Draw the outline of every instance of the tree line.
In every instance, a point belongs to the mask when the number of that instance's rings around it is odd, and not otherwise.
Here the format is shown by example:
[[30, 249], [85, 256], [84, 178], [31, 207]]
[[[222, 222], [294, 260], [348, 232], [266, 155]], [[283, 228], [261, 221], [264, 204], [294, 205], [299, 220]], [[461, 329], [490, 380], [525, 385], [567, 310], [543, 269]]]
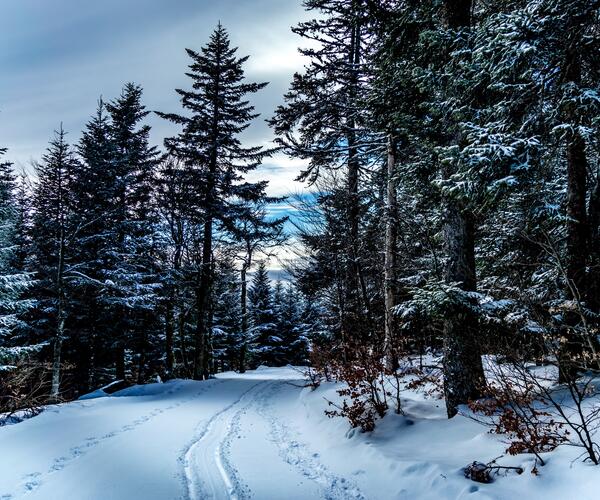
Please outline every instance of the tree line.
[[[183, 113], [157, 113], [180, 127], [178, 135], [166, 139], [163, 153], [149, 143], [148, 111], [142, 101], [142, 88], [130, 82], [117, 98], [99, 104], [76, 145], [69, 144], [66, 132], [60, 127], [35, 169], [34, 179], [15, 175], [9, 162], [1, 165], [2, 269], [2, 331], [0, 335], [0, 362], [6, 390], [1, 397], [10, 405], [12, 376], [30, 370], [30, 382], [52, 400], [73, 397], [118, 379], [145, 382], [156, 378], [189, 377], [201, 379], [223, 369], [245, 370], [263, 363], [306, 364], [308, 342], [303, 319], [308, 312], [292, 284], [272, 284], [264, 263], [268, 249], [285, 238], [283, 227], [285, 219], [268, 216], [268, 205], [280, 200], [266, 195], [267, 181], [250, 182], [245, 179], [272, 151], [242, 145], [239, 136], [258, 116], [247, 99], [267, 84], [247, 82], [242, 68], [247, 57], [238, 57], [223, 26], [219, 25], [199, 53], [188, 49], [190, 89], [178, 91]], [[255, 272], [247, 277], [248, 268], [261, 258]], [[40, 377], [48, 381], [45, 387], [36, 386]]]
[[413, 1], [409, 0], [306, 0], [304, 6], [318, 15], [292, 29], [305, 41], [306, 71], [296, 74], [284, 101], [270, 121], [281, 149], [309, 164], [300, 177], [315, 186], [316, 204], [296, 200], [300, 212], [299, 237], [305, 248], [293, 270], [300, 290], [323, 303], [329, 339], [314, 342], [326, 351], [318, 356], [322, 365], [342, 363], [341, 377], [375, 383], [377, 369], [394, 375], [402, 361], [412, 354], [440, 353], [444, 394], [449, 417], [456, 414], [459, 407], [487, 394], [483, 356], [555, 365], [561, 382], [576, 380], [579, 374], [597, 369], [600, 268], [600, 175], [598, 157], [599, 66], [596, 56], [599, 46], [599, 3], [574, 0], [481, 2], [476, 0]]
[[[136, 363], [138, 373], [156, 372], [205, 378], [221, 368], [241, 369], [257, 352], [299, 349], [284, 362], [301, 362], [310, 349], [313, 365], [357, 368], [364, 375], [371, 366], [395, 374], [407, 355], [440, 352], [447, 414], [486, 394], [483, 355], [501, 356], [555, 364], [562, 381], [575, 380], [580, 372], [597, 368], [600, 277], [600, 184], [598, 139], [599, 73], [598, 3], [584, 0], [417, 1], [413, 0], [303, 0], [305, 8], [316, 15], [291, 29], [300, 39], [306, 67], [294, 76], [283, 102], [269, 119], [278, 150], [306, 162], [299, 179], [312, 186], [312, 196], [294, 198], [297, 257], [290, 265], [291, 284], [273, 291], [259, 272], [248, 294], [247, 275], [258, 255], [283, 243], [282, 220], [267, 217], [266, 184], [243, 180], [272, 150], [243, 146], [238, 136], [257, 116], [246, 98], [266, 85], [244, 81], [242, 65], [220, 25], [200, 53], [189, 50], [191, 89], [178, 91], [185, 114], [159, 113], [182, 128], [179, 134], [165, 141], [166, 157], [149, 145], [140, 88], [130, 84], [117, 100], [101, 104], [75, 151], [67, 147], [61, 131], [38, 167], [40, 179], [30, 200], [16, 187], [3, 190], [28, 205], [9, 204], [4, 288], [8, 345], [33, 345], [32, 340], [51, 342], [58, 367], [62, 342], [68, 342], [78, 382], [102, 372], [123, 379]], [[24, 230], [31, 210], [33, 231]], [[276, 314], [295, 303], [297, 311]], [[247, 304], [262, 304], [260, 315]], [[275, 365], [285, 358], [268, 358]]]

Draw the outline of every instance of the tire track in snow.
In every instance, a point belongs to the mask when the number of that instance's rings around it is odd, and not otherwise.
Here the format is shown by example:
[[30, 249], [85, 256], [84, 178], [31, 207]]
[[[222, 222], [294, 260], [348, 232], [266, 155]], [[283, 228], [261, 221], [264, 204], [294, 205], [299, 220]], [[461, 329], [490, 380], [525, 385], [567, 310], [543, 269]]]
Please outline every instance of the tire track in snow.
[[[63, 470], [77, 459], [83, 457], [92, 449], [106, 441], [123, 434], [132, 431], [162, 414], [178, 408], [195, 400], [216, 384], [224, 382], [217, 379], [215, 382], [202, 388], [191, 396], [181, 400], [177, 401], [170, 405], [163, 408], [156, 408], [149, 412], [140, 416], [116, 429], [108, 432], [99, 437], [88, 437], [81, 443], [70, 448], [68, 454], [63, 455], [52, 460], [51, 466], [44, 473], [40, 472], [32, 472], [22, 476], [20, 486], [23, 495], [36, 491], [43, 483], [45, 477]], [[172, 395], [183, 390], [183, 387], [170, 389], [164, 393], [167, 395]], [[5, 494], [0, 494], [0, 500], [6, 500], [14, 498], [14, 494], [9, 493]]]
[[204, 500], [209, 498], [215, 500], [225, 499], [234, 500], [242, 500], [250, 496], [248, 488], [241, 480], [236, 469], [230, 461], [228, 456], [232, 439], [239, 431], [240, 416], [254, 404], [256, 394], [263, 391], [255, 389], [259, 386], [265, 386], [265, 382], [261, 381], [254, 384], [240, 395], [237, 399], [215, 414], [197, 432], [195, 439], [185, 450], [182, 455], [187, 493], [186, 500]]
[[299, 435], [274, 415], [271, 402], [284, 386], [285, 382], [275, 382], [270, 385], [271, 391], [258, 401], [257, 411], [267, 422], [271, 430], [270, 434], [273, 441], [279, 449], [279, 454], [284, 461], [295, 468], [304, 476], [318, 484], [323, 492], [323, 498], [327, 500], [344, 500], [349, 499], [362, 500], [366, 499], [356, 484], [345, 478], [332, 473], [319, 459], [319, 454], [311, 451], [307, 445], [298, 440]]

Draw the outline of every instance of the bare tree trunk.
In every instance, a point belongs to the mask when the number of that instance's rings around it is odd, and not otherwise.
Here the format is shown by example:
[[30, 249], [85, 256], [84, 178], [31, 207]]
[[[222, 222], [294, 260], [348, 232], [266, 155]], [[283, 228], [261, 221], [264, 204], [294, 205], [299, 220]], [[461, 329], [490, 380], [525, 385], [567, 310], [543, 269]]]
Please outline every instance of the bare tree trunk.
[[187, 344], [185, 336], [185, 319], [186, 315], [184, 305], [180, 300], [177, 319], [178, 325], [178, 335], [180, 343], [182, 361], [184, 369], [187, 377], [191, 374], [189, 365], [189, 361], [187, 349]]
[[64, 328], [64, 321], [60, 320], [57, 329], [57, 333], [54, 339], [53, 346], [52, 380], [51, 384], [50, 401], [59, 401], [60, 387], [61, 361], [61, 356]]
[[398, 367], [398, 355], [394, 327], [393, 309], [396, 305], [397, 300], [396, 293], [397, 286], [396, 279], [396, 261], [397, 227], [397, 197], [396, 162], [396, 139], [391, 133], [388, 137], [387, 168], [386, 211], [385, 228], [384, 283], [385, 315], [384, 352], [387, 368], [395, 371]]

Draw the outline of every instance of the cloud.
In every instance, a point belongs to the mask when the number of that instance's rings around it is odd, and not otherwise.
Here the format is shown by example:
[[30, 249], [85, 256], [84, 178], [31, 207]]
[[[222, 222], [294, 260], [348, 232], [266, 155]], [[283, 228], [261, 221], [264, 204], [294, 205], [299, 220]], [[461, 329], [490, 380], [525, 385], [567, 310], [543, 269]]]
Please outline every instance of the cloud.
[[[251, 100], [262, 117], [245, 132], [243, 139], [247, 144], [271, 144], [273, 134], [264, 121], [281, 102], [294, 72], [302, 69], [303, 61], [296, 49], [301, 40], [290, 32], [290, 27], [306, 17], [300, 0], [181, 0], [170, 2], [163, 0], [103, 0], [99, 2], [83, 2], [79, 0], [21, 0], [4, 4], [0, 27], [0, 64], [2, 71], [0, 82], [0, 146], [8, 146], [10, 159], [21, 165], [41, 156], [54, 130], [63, 122], [72, 142], [77, 140], [83, 127], [93, 113], [99, 96], [109, 99], [118, 95], [124, 83], [133, 81], [145, 87], [144, 102], [149, 110], [178, 111], [180, 107], [174, 88], [190, 87], [185, 73], [189, 62], [184, 48], [200, 49], [219, 20], [224, 24], [241, 55], [251, 55], [246, 67], [248, 77], [255, 81], [270, 81], [270, 85]], [[283, 195], [303, 188], [294, 179], [304, 164], [277, 154], [259, 171], [252, 174], [251, 181], [266, 178], [270, 181], [269, 194]], [[155, 116], [149, 116], [153, 142], [160, 145], [164, 137], [176, 133], [176, 127]]]

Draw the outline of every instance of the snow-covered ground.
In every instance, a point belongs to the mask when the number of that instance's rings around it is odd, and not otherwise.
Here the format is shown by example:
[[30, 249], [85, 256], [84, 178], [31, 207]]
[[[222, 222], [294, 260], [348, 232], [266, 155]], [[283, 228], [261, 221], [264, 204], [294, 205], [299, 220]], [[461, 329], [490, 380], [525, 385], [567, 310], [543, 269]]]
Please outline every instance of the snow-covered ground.
[[493, 484], [479, 484], [463, 478], [462, 467], [475, 460], [486, 462], [502, 455], [506, 445], [476, 422], [460, 416], [447, 421], [442, 402], [412, 392], [405, 400], [406, 416], [388, 415], [370, 435], [349, 430], [345, 419], [325, 417], [326, 399], [336, 399], [335, 386], [327, 383], [314, 391], [303, 387], [300, 372], [291, 368], [264, 368], [242, 375], [227, 373], [207, 382], [179, 381], [133, 387], [108, 396], [49, 407], [38, 416], [18, 424], [0, 428], [0, 500], [25, 498], [49, 500], [216, 499], [411, 499], [569, 499], [588, 500], [600, 498], [600, 469], [574, 461], [580, 451], [565, 447], [548, 455], [548, 464], [536, 475], [530, 474], [535, 462], [531, 456], [504, 457], [498, 463], [523, 466], [526, 472], [499, 477]]

